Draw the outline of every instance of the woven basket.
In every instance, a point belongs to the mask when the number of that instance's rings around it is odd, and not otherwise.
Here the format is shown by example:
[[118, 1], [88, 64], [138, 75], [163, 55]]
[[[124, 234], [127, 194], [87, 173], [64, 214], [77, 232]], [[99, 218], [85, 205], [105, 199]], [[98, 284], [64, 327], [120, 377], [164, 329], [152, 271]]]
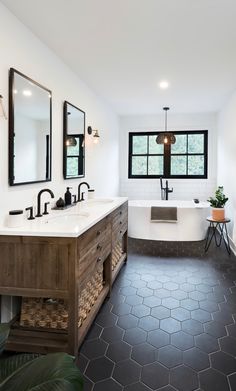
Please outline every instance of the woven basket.
[[124, 252], [123, 250], [122, 241], [118, 241], [116, 245], [113, 249], [112, 254], [112, 271], [114, 271], [122, 256]]

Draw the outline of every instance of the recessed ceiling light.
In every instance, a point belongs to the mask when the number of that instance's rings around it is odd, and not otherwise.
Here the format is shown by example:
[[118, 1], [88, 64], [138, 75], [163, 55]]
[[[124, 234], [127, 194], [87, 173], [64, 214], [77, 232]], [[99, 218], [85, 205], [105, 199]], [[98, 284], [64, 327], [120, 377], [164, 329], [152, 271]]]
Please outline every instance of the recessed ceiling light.
[[26, 96], [31, 96], [32, 94], [33, 93], [29, 90], [23, 90], [23, 95]]
[[162, 89], [167, 89], [169, 86], [169, 82], [165, 80], [164, 80], [159, 83], [159, 87]]

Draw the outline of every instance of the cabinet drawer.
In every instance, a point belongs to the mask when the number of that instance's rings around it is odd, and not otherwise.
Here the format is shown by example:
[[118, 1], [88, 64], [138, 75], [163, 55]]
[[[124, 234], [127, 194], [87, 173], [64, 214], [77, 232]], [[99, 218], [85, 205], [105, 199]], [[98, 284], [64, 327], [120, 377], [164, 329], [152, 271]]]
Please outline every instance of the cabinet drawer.
[[111, 227], [109, 219], [106, 216], [106, 218], [100, 221], [88, 230], [79, 238], [78, 242], [80, 258], [84, 257], [85, 254], [94, 246], [101, 241], [103, 236], [105, 235], [109, 236], [110, 233], [111, 235]]
[[125, 203], [123, 204], [113, 212], [111, 217], [112, 217], [113, 224], [122, 217], [124, 216], [128, 216], [128, 203]]
[[112, 240], [113, 246], [114, 246], [116, 242], [122, 238], [124, 234], [127, 230], [128, 226], [128, 223], [126, 219], [121, 226], [120, 224], [115, 226], [112, 232]]
[[111, 252], [111, 231], [109, 230], [105, 230], [99, 239], [100, 240], [93, 244], [93, 245], [85, 255], [79, 259], [79, 263], [78, 267], [79, 277], [80, 277], [86, 274], [86, 276], [93, 270], [102, 263], [104, 262], [107, 257]]

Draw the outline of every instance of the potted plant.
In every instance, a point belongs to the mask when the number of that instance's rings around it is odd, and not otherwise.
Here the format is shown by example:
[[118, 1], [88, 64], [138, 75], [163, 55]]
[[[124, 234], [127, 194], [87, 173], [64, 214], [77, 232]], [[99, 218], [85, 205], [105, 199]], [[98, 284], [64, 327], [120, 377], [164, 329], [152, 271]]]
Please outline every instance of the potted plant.
[[221, 221], [225, 219], [225, 211], [224, 207], [228, 199], [224, 194], [223, 191], [223, 186], [218, 186], [218, 187], [215, 192], [215, 197], [210, 197], [208, 200], [209, 203], [210, 201], [210, 205], [212, 208], [212, 218], [217, 221]]
[[[27, 353], [23, 354], [19, 354], [5, 358], [0, 358], [0, 391], [48, 391], [83, 391], [83, 380], [80, 372], [75, 363], [75, 358], [65, 353], [55, 353], [44, 355]], [[8, 324], [0, 324], [0, 355], [4, 349], [5, 344], [7, 340], [10, 329]]]

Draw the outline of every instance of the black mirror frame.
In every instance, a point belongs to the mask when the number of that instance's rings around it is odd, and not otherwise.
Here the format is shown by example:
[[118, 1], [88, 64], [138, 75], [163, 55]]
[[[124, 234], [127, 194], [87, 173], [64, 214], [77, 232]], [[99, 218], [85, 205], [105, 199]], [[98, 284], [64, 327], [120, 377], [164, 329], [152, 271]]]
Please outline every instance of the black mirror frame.
[[[8, 151], [9, 169], [9, 186], [16, 186], [30, 184], [45, 182], [50, 182], [52, 179], [52, 120], [52, 94], [51, 90], [50, 90], [34, 80], [13, 68], [10, 68], [9, 75], [9, 147]], [[49, 158], [48, 179], [36, 181], [22, 182], [18, 183], [14, 183], [14, 137], [15, 133], [14, 124], [14, 98], [13, 94], [14, 78], [14, 74], [17, 74], [21, 76], [32, 83], [45, 90], [50, 96], [50, 129]]]
[[83, 113], [84, 117], [84, 123], [83, 127], [84, 133], [84, 142], [85, 140], [85, 121], [86, 113], [82, 110], [76, 106], [67, 101], [64, 101], [63, 108], [63, 176], [65, 180], [71, 180], [85, 177], [85, 147], [84, 145], [83, 164], [83, 175], [73, 176], [75, 177], [67, 177], [67, 161], [66, 144], [68, 127], [67, 114], [67, 106], [69, 105], [73, 107]]

